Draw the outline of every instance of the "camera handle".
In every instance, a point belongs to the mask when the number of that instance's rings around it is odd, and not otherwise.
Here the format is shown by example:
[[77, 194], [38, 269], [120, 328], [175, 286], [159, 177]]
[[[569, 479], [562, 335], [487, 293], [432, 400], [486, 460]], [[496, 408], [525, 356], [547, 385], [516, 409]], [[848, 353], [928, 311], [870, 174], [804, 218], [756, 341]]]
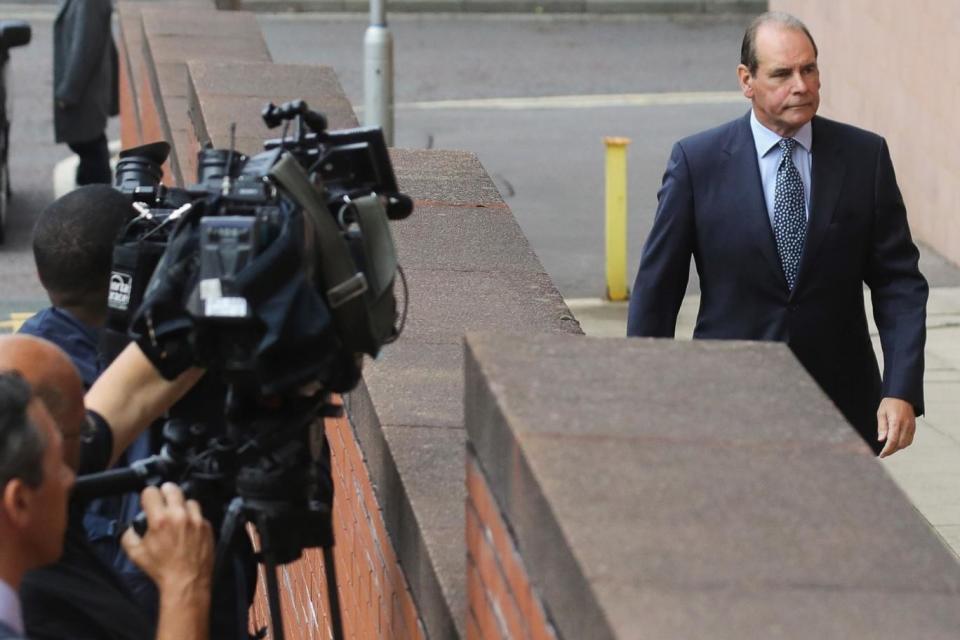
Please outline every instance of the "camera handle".
[[162, 453], [132, 463], [128, 468], [114, 469], [99, 473], [86, 475], [78, 477], [73, 488], [73, 494], [75, 498], [83, 501], [104, 496], [140, 491], [143, 487], [158, 484], [163, 480], [172, 476], [172, 471], [179, 464], [168, 456]]
[[262, 110], [261, 115], [264, 124], [271, 129], [275, 128], [284, 122], [295, 120], [296, 127], [295, 138], [298, 144], [303, 143], [309, 130], [319, 134], [327, 130], [327, 120], [323, 114], [310, 110], [306, 102], [301, 99], [285, 102], [278, 106], [271, 102]]

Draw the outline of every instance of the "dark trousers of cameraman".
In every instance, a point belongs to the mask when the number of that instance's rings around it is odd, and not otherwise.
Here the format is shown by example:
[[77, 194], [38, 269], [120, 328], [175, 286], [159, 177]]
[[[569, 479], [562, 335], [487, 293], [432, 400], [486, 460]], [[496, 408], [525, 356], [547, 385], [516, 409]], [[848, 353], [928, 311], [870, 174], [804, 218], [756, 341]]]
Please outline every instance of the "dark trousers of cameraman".
[[68, 143], [68, 147], [79, 156], [79, 162], [76, 173], [76, 182], [77, 186], [100, 183], [105, 184], [112, 184], [112, 174], [110, 166], [110, 157], [105, 133], [98, 138], [89, 142], [75, 143]]

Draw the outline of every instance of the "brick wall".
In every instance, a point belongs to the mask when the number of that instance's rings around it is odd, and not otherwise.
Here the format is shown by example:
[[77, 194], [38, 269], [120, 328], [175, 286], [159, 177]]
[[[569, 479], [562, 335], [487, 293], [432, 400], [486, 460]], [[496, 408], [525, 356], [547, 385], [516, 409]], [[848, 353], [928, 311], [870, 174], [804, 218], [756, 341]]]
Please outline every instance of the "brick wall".
[[771, 0], [770, 9], [790, 12], [803, 20], [811, 31], [820, 51], [823, 115], [878, 132], [888, 140], [914, 234], [954, 262], [960, 264], [960, 188], [960, 156], [954, 150], [956, 142], [955, 110], [960, 98], [960, 41], [956, 36], [960, 18], [960, 2], [931, 0], [908, 2], [861, 0], [826, 2], [822, 0]]
[[542, 600], [532, 585], [520, 553], [492, 494], [474, 453], [468, 446], [466, 469], [468, 496], [466, 510], [468, 618], [467, 623], [467, 640], [494, 640], [498, 639], [527, 640], [555, 640], [557, 636], [544, 609]]
[[[386, 531], [381, 511], [369, 478], [366, 462], [347, 418], [326, 420], [326, 431], [331, 450], [335, 492], [333, 519], [335, 540], [334, 552], [344, 635], [348, 638], [368, 639], [424, 640], [426, 635], [420, 622], [412, 596]], [[330, 637], [328, 603], [322, 553], [319, 549], [311, 549], [298, 561], [279, 569], [279, 582], [286, 636], [291, 640], [313, 640]], [[261, 565], [257, 594], [251, 617], [255, 628], [269, 625], [269, 610], [266, 600], [264, 571]]]

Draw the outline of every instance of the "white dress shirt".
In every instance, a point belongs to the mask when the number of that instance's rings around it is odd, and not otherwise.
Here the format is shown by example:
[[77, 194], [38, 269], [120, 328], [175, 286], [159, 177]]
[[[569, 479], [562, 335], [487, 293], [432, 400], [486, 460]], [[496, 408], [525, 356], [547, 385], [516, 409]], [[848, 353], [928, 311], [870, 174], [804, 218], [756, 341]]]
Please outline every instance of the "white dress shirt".
[[[777, 171], [782, 154], [778, 146], [782, 137], [761, 124], [756, 117], [755, 112], [751, 109], [750, 122], [756, 149], [765, 202], [772, 227], [774, 223], [774, 206]], [[807, 121], [793, 137], [797, 144], [793, 151], [792, 160], [799, 172], [804, 188], [806, 216], [809, 221], [810, 206], [812, 159], [812, 125]]]
[[24, 626], [19, 596], [15, 590], [3, 580], [0, 580], [0, 620], [14, 631], [22, 635], [24, 632]]

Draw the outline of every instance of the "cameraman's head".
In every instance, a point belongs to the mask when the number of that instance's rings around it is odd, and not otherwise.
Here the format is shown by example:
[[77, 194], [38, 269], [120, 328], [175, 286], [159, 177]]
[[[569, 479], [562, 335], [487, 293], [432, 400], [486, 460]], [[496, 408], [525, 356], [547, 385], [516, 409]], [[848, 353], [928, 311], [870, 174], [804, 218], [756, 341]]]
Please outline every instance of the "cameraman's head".
[[33, 248], [39, 279], [47, 291], [53, 305], [68, 310], [79, 319], [92, 326], [100, 326], [105, 321], [113, 245], [118, 233], [134, 213], [128, 197], [105, 185], [89, 185], [77, 189], [53, 202], [40, 215], [34, 229]]
[[69, 467], [75, 470], [79, 467], [80, 451], [80, 435], [85, 424], [84, 397], [83, 385], [79, 375], [68, 356], [57, 346], [46, 340], [22, 334], [0, 336], [0, 371], [15, 371], [31, 385], [34, 397], [41, 401], [61, 434], [63, 442], [62, 455]]
[[23, 572], [56, 561], [61, 554], [67, 520], [67, 500], [75, 476], [64, 462], [61, 436], [43, 402], [32, 393], [30, 385], [16, 371], [0, 370], [0, 577], [16, 589]]

